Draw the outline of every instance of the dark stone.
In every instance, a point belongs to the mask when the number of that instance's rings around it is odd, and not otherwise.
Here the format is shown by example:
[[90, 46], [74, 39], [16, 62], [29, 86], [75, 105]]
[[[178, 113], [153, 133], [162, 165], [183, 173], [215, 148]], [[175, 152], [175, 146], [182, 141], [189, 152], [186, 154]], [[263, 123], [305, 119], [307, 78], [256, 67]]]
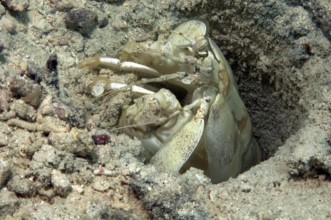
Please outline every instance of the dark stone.
[[54, 54], [50, 56], [46, 63], [46, 66], [49, 72], [57, 72], [57, 67], [58, 63], [57, 56], [58, 55]]
[[95, 144], [98, 145], [104, 145], [110, 142], [110, 137], [106, 134], [101, 134], [99, 135], [93, 135], [92, 138]]
[[4, 44], [0, 41], [0, 53], [2, 53], [5, 48]]
[[109, 24], [109, 20], [106, 18], [101, 19], [98, 23], [98, 27], [100, 28], [104, 28], [105, 27]]
[[86, 37], [90, 35], [95, 28], [97, 27], [98, 23], [98, 18], [96, 13], [90, 10], [86, 9], [74, 9], [70, 11], [69, 11], [65, 17], [65, 23], [67, 28], [76, 31], [80, 33], [84, 36]]
[[46, 83], [51, 86], [53, 86], [57, 89], [59, 89], [59, 82], [57, 69], [58, 63], [57, 55], [55, 54], [52, 55], [51, 54], [46, 63], [46, 67], [49, 73], [45, 78], [47, 82]]

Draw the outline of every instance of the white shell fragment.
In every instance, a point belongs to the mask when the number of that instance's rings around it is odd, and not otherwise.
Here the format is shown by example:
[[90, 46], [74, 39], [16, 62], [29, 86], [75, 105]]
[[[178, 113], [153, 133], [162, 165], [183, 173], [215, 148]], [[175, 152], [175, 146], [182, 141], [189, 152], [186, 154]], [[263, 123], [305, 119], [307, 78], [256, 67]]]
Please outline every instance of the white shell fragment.
[[107, 86], [106, 82], [102, 81], [98, 81], [96, 82], [95, 82], [91, 89], [91, 94], [95, 97], [99, 97], [104, 94], [106, 86]]

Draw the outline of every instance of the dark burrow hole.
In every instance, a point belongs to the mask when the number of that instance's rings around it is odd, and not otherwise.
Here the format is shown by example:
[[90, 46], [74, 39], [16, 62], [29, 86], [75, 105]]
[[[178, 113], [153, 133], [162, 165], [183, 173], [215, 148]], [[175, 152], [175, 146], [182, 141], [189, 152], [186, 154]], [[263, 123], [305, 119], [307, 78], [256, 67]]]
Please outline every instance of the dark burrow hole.
[[[274, 84], [270, 84], [269, 81], [259, 80], [255, 78], [251, 78], [246, 74], [238, 77], [239, 91], [251, 118], [253, 126], [253, 135], [259, 144], [262, 152], [262, 159], [265, 160], [274, 155], [279, 147], [293, 134], [298, 130], [301, 122], [305, 114], [305, 110], [297, 103], [293, 103], [289, 104], [286, 99], [284, 100], [281, 94], [277, 94]], [[298, 97], [291, 97], [294, 99], [298, 99]]]
[[[253, 130], [253, 135], [257, 141], [262, 151], [262, 160], [266, 160], [274, 155], [280, 146], [284, 144], [287, 139], [298, 130], [306, 114], [306, 108], [299, 103], [304, 83], [298, 79], [302, 65], [314, 54], [302, 54], [307, 55], [304, 59], [295, 57], [294, 52], [299, 45], [291, 39], [285, 39], [268, 31], [258, 26], [248, 26], [244, 31], [242, 27], [235, 26], [232, 22], [245, 22], [245, 18], [241, 16], [228, 23], [227, 17], [224, 17], [223, 23], [215, 22], [217, 23], [209, 22], [212, 37], [220, 48], [230, 65], [238, 85], [239, 93], [247, 108], [252, 122]], [[270, 39], [274, 44], [268, 43], [265, 39]], [[268, 60], [265, 64], [261, 58]], [[301, 53], [307, 53], [304, 49]]]

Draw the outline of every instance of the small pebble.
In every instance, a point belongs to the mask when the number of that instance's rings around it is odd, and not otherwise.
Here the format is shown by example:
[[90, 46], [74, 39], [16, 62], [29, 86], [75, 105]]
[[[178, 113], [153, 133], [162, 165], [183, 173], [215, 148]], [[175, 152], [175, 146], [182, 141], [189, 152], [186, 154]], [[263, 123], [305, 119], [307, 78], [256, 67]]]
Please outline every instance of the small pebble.
[[[4, 134], [0, 132], [0, 147], [7, 146], [9, 142], [9, 139], [7, 134]], [[0, 178], [0, 189], [1, 187], [1, 176]]]
[[5, 30], [9, 33], [12, 34], [16, 33], [16, 29], [17, 27], [14, 21], [10, 19], [6, 18], [3, 18], [1, 21], [2, 26], [4, 30]]
[[246, 184], [242, 184], [240, 187], [242, 192], [248, 193], [249, 192], [250, 192], [252, 187], [250, 185]]
[[0, 19], [4, 14], [5, 16], [6, 10], [3, 5], [0, 4]]
[[10, 93], [9, 91], [5, 89], [1, 89], [0, 92], [0, 112], [7, 111], [9, 108]]
[[84, 191], [84, 186], [82, 185], [72, 185], [73, 191], [78, 192], [80, 194], [82, 194]]
[[1, 2], [9, 11], [14, 12], [23, 12], [27, 10], [29, 6], [29, 0], [1, 0]]
[[71, 126], [78, 128], [84, 128], [86, 123], [86, 113], [84, 109], [72, 108], [71, 111], [71, 113], [68, 119]]
[[68, 132], [60, 132], [58, 133], [52, 132], [48, 137], [49, 142], [59, 150], [61, 150], [65, 151], [69, 153], [72, 153], [81, 157], [85, 157], [92, 158], [95, 153], [95, 146], [92, 139], [88, 134], [87, 131], [79, 129], [73, 128]]
[[107, 179], [103, 177], [97, 176], [96, 178], [95, 176], [92, 187], [97, 191], [102, 192], [107, 191], [110, 187], [111, 185], [109, 181], [107, 181]]
[[35, 85], [32, 89], [30, 93], [23, 97], [22, 98], [23, 101], [27, 104], [35, 108], [38, 108], [42, 100], [41, 101], [42, 93], [42, 87], [39, 85]]
[[43, 198], [48, 199], [46, 200], [51, 200], [55, 195], [55, 191], [52, 189], [46, 189], [42, 188], [38, 190], [38, 195], [42, 197]]
[[38, 121], [40, 124], [37, 129], [44, 132], [48, 133], [51, 132], [58, 133], [67, 132], [70, 130], [70, 126], [68, 124], [61, 120], [55, 117], [50, 116], [47, 116], [40, 118]]
[[65, 174], [63, 174], [59, 171], [57, 170], [53, 170], [52, 173], [51, 182], [53, 186], [56, 193], [61, 196], [66, 197], [67, 197], [70, 192], [72, 191], [72, 187], [70, 182], [67, 178]]
[[14, 193], [8, 190], [3, 189], [1, 190], [0, 191], [0, 214], [0, 218], [3, 219], [13, 219], [13, 217], [12, 217], [17, 210], [19, 209], [20, 205], [22, 202]]
[[31, 197], [36, 194], [36, 189], [32, 181], [28, 180], [29, 179], [22, 178], [18, 176], [14, 176], [9, 182], [8, 181], [7, 188], [12, 191], [17, 195], [23, 197]]
[[35, 121], [36, 117], [37, 117], [36, 110], [31, 106], [25, 103], [24, 101], [20, 100], [15, 100], [12, 104], [10, 108], [10, 109], [16, 113], [18, 117], [29, 122], [31, 122]]
[[67, 108], [60, 106], [55, 106], [53, 111], [56, 116], [60, 119], [62, 120], [66, 120], [69, 116], [68, 110], [65, 109]]
[[38, 109], [38, 113], [39, 115], [37, 116], [43, 115], [41, 116], [49, 115], [53, 115], [54, 107], [53, 109], [52, 97], [51, 95], [47, 95], [42, 101]]
[[86, 9], [74, 9], [70, 11], [66, 14], [65, 20], [66, 28], [76, 31], [80, 33], [84, 36], [89, 36], [89, 35], [98, 25], [98, 18], [96, 13], [90, 10]]
[[4, 185], [5, 187], [5, 185], [9, 179], [11, 174], [11, 169], [10, 164], [9, 162], [4, 160], [0, 160], [0, 190]]
[[98, 145], [104, 145], [110, 142], [110, 137], [106, 134], [101, 134], [99, 135], [93, 135], [92, 138], [95, 144]]
[[99, 21], [98, 26], [99, 28], [103, 28], [107, 26], [109, 24], [109, 20], [107, 18], [103, 18]]
[[33, 90], [33, 83], [35, 82], [26, 79], [23, 77], [17, 76], [16, 74], [9, 82], [8, 89], [12, 94], [13, 97], [18, 98], [24, 97], [30, 95]]
[[5, 48], [4, 44], [2, 44], [4, 43], [0, 41], [0, 53], [2, 53]]

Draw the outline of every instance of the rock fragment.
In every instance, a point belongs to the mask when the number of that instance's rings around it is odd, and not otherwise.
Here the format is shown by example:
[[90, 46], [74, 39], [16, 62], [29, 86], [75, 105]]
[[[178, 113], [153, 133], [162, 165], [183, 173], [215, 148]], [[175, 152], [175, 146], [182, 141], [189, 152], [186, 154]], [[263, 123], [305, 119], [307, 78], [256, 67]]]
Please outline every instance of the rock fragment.
[[32, 197], [34, 194], [35, 196], [36, 189], [32, 181], [28, 180], [29, 179], [22, 178], [19, 176], [15, 176], [8, 182], [7, 187], [9, 190], [14, 192], [17, 196], [26, 197]]
[[4, 123], [0, 122], [0, 147], [2, 147], [8, 145], [9, 141], [9, 137], [8, 137], [12, 131], [10, 127]]
[[70, 192], [72, 191], [72, 187], [70, 182], [66, 176], [66, 175], [61, 173], [61, 172], [57, 170], [53, 170], [52, 173], [51, 182], [54, 188], [55, 192], [59, 195], [63, 197], [67, 197]]
[[8, 90], [4, 89], [0, 90], [0, 112], [7, 111], [9, 108], [10, 92]]
[[108, 179], [100, 176], [98, 176], [94, 178], [93, 185], [92, 184], [93, 189], [97, 190], [95, 191], [103, 192], [107, 191], [111, 186], [111, 184]]
[[92, 138], [95, 144], [98, 145], [104, 145], [110, 142], [111, 140], [109, 135], [107, 134], [101, 134], [97, 135], [93, 135]]
[[81, 157], [92, 157], [95, 153], [95, 149], [93, 141], [86, 131], [74, 128], [73, 128], [68, 132], [58, 132], [60, 133], [51, 132], [48, 138], [50, 142], [56, 149], [66, 151], [64, 152], [72, 153]]
[[65, 152], [64, 151], [60, 151], [53, 147], [53, 146], [46, 144], [42, 146], [40, 150], [36, 152], [33, 156], [33, 162], [31, 165], [31, 169], [36, 170], [37, 172], [37, 176], [39, 176], [39, 172], [46, 169], [51, 168], [60, 170], [66, 173], [70, 173], [74, 172], [75, 168], [76, 162], [73, 155]]
[[36, 114], [36, 110], [31, 106], [25, 103], [24, 101], [20, 100], [15, 100], [12, 104], [10, 108], [11, 108], [11, 110], [15, 112], [18, 117], [26, 121], [31, 122], [35, 121], [37, 115]]
[[10, 164], [8, 161], [4, 160], [0, 160], [0, 190], [4, 185], [5, 187], [5, 185], [10, 177], [11, 173], [11, 169]]
[[13, 215], [19, 207], [20, 206], [20, 202], [13, 192], [11, 192], [7, 190], [1, 190], [0, 193], [0, 217], [1, 219], [5, 219], [6, 216]]
[[0, 4], [0, 19], [4, 14], [5, 16], [6, 11], [3, 5]]
[[0, 55], [2, 53], [5, 48], [5, 46], [1, 40], [0, 42]]
[[9, 11], [14, 12], [23, 12], [27, 10], [29, 6], [29, 0], [1, 0], [1, 2]]
[[66, 14], [65, 20], [66, 28], [76, 31], [80, 33], [84, 36], [89, 36], [96, 27], [97, 27], [98, 23], [98, 18], [96, 13], [90, 10], [86, 9], [74, 9], [70, 11]]
[[15, 34], [16, 32], [17, 25], [16, 24], [14, 20], [6, 17], [4, 16], [1, 20], [1, 25], [5, 31], [6, 29], [6, 31], [11, 34]]

